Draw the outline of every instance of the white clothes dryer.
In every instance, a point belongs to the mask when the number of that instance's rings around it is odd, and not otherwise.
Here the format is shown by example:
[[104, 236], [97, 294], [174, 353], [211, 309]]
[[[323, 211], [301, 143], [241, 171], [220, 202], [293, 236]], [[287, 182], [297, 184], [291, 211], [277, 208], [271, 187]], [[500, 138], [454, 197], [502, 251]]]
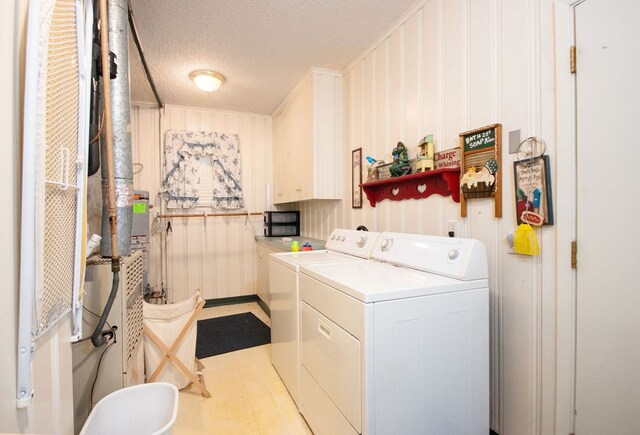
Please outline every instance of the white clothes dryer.
[[300, 389], [301, 410], [315, 435], [402, 435], [430, 434], [445, 435], [471, 434], [486, 435], [489, 431], [489, 305], [488, 274], [485, 246], [476, 240], [383, 232], [373, 248], [370, 260], [350, 263], [305, 265], [300, 268], [299, 285], [301, 301], [301, 356]]
[[269, 261], [269, 272], [271, 311], [271, 355], [272, 363], [299, 409], [301, 409], [299, 395], [300, 363], [299, 337], [300, 331], [300, 313], [298, 283], [298, 274], [300, 266], [315, 264], [331, 264], [364, 261], [368, 257], [376, 239], [380, 233], [342, 229], [334, 229], [326, 243], [326, 249], [312, 251], [277, 253], [271, 254]]

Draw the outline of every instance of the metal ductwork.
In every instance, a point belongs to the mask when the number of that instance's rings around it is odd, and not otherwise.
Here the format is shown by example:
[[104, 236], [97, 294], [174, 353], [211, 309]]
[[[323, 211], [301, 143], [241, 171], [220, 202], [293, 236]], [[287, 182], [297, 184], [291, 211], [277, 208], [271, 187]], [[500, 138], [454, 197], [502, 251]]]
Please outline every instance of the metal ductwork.
[[[128, 8], [127, 0], [108, 0], [108, 8], [109, 48], [115, 55], [117, 66], [117, 77], [111, 80], [111, 100], [115, 183], [117, 214], [117, 225], [118, 255], [123, 256], [131, 255], [131, 237], [133, 210], [133, 183], [132, 150], [130, 123], [129, 51]], [[109, 220], [108, 185], [108, 177], [106, 165], [102, 165], [101, 170], [103, 201], [101, 233], [102, 233], [101, 252], [103, 257], [112, 257], [112, 248], [110, 242], [111, 233]], [[106, 147], [101, 147], [101, 161], [106, 162]]]

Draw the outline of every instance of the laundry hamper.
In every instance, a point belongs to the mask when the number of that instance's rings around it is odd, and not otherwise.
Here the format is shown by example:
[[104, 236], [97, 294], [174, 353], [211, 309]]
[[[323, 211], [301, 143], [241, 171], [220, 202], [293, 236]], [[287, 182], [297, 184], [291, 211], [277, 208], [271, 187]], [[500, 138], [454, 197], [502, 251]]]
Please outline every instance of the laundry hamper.
[[195, 356], [197, 332], [197, 316], [205, 303], [198, 290], [188, 299], [177, 303], [160, 305], [143, 302], [143, 320], [145, 339], [144, 347], [147, 382], [161, 381], [170, 383], [180, 390], [191, 383], [195, 384], [201, 391], [204, 396], [211, 397], [204, 384], [201, 370], [205, 368]]
[[168, 383], [151, 383], [138, 385], [117, 390], [101, 399], [91, 412], [79, 435], [161, 435], [170, 434], [177, 415], [178, 405], [178, 391], [175, 386]]

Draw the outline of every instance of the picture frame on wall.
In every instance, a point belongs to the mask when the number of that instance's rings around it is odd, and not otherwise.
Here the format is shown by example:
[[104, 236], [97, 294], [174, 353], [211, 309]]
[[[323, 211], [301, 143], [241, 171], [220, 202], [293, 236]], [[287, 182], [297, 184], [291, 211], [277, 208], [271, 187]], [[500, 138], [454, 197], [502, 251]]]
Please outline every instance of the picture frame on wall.
[[359, 148], [352, 151], [352, 208], [362, 208], [362, 186], [361, 188], [362, 180], [362, 148]]
[[544, 155], [543, 156], [521, 161], [514, 162], [514, 186], [516, 206], [516, 220], [518, 225], [525, 223], [538, 226], [545, 225], [554, 225], [554, 220], [550, 173], [550, 164], [548, 156]]

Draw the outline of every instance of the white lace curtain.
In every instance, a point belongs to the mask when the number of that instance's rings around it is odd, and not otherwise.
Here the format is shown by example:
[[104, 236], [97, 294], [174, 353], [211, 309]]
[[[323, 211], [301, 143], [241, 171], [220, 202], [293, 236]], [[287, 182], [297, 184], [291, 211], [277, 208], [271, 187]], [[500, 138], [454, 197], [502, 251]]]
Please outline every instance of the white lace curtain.
[[168, 130], [165, 136], [164, 163], [166, 175], [162, 183], [161, 193], [166, 201], [168, 208], [196, 208], [200, 194], [199, 187], [201, 183], [200, 158], [209, 157], [212, 166], [213, 178], [213, 200], [210, 207], [217, 209], [238, 209], [244, 206], [243, 194], [241, 184], [241, 164], [238, 135], [212, 132], [196, 131]]

